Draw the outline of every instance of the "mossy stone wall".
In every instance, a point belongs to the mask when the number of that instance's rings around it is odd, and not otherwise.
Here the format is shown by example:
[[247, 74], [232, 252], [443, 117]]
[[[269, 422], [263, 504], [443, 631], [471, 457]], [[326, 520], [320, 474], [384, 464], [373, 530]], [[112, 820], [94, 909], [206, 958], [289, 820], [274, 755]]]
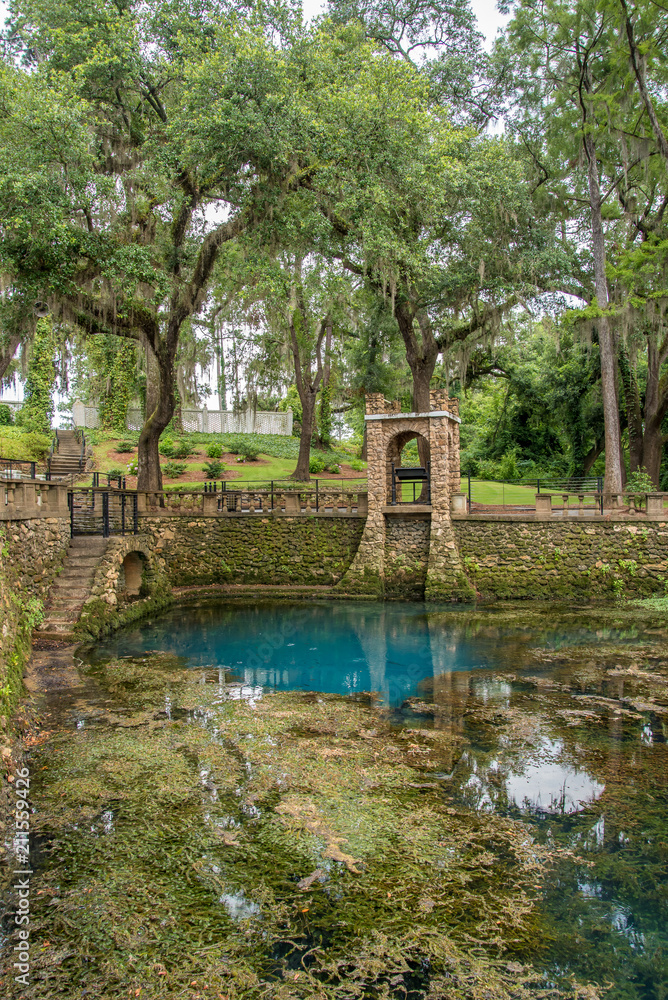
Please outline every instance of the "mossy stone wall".
[[664, 593], [668, 579], [668, 522], [617, 520], [546, 522], [494, 518], [454, 519], [455, 534], [464, 569], [470, 581], [483, 597], [510, 598], [608, 598], [618, 596], [650, 596]]
[[20, 694], [23, 668], [29, 654], [31, 631], [39, 619], [40, 606], [63, 563], [70, 538], [69, 518], [37, 517], [24, 520], [4, 521], [0, 523], [0, 715], [6, 715], [12, 710]]
[[423, 599], [429, 552], [431, 522], [429, 516], [385, 516], [385, 552], [384, 556], [385, 594], [389, 597], [397, 597]]
[[164, 561], [167, 578], [172, 586], [229, 582], [265, 584], [330, 585], [338, 581], [351, 563], [360, 541], [365, 521], [363, 517], [326, 515], [274, 516], [233, 515], [224, 517], [145, 516], [141, 520], [142, 533], [152, 537], [154, 549]]

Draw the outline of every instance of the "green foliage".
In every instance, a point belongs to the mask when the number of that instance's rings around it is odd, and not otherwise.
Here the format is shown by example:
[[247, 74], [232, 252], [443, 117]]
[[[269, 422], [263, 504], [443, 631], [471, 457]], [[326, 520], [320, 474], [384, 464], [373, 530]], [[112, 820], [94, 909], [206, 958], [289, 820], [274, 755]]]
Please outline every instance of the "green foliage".
[[54, 362], [55, 344], [51, 320], [46, 318], [38, 320], [32, 345], [24, 391], [24, 400], [23, 405], [17, 417], [17, 423], [28, 431], [43, 433], [49, 433], [54, 409], [53, 395], [56, 379], [56, 374]]
[[167, 477], [171, 479], [180, 477], [186, 472], [186, 463], [173, 461], [170, 460], [162, 466], [162, 470]]
[[174, 441], [169, 437], [165, 437], [160, 439], [159, 448], [159, 454], [166, 457], [174, 457], [175, 448]]
[[365, 467], [364, 462], [360, 459], [354, 458], [350, 459], [348, 463], [353, 471], [363, 471]]
[[121, 467], [112, 467], [106, 471], [105, 475], [113, 479], [121, 478], [126, 475], [126, 471]]
[[124, 440], [116, 443], [115, 450], [119, 453], [129, 453], [133, 451], [136, 446], [130, 441]]
[[182, 438], [173, 445], [172, 457], [179, 459], [188, 458], [193, 454], [194, 448], [192, 444]]
[[322, 473], [325, 469], [326, 463], [324, 458], [321, 453], [316, 452], [316, 453], [311, 454], [309, 461], [309, 472], [312, 474], [317, 474]]
[[626, 491], [641, 495], [647, 493], [652, 493], [656, 491], [656, 487], [646, 469], [642, 468], [633, 472], [628, 476], [626, 486]]
[[138, 472], [138, 460], [139, 459], [135, 458], [128, 463], [127, 468], [128, 475], [136, 476]]
[[203, 469], [206, 476], [211, 479], [215, 479], [219, 478], [226, 467], [223, 462], [215, 459], [207, 463], [204, 463]]
[[35, 461], [44, 461], [49, 451], [52, 436], [34, 431], [25, 431], [19, 427], [2, 427], [0, 431], [0, 457], [14, 460]]
[[221, 444], [215, 444], [215, 443], [207, 446], [205, 450], [208, 457], [212, 459], [220, 459], [223, 454], [223, 448]]
[[299, 430], [295, 427], [295, 423], [301, 424], [303, 417], [303, 410], [298, 391], [295, 385], [290, 385], [287, 392], [286, 396], [279, 402], [278, 407], [279, 411], [284, 412], [288, 409], [292, 409], [293, 415], [293, 436], [299, 437]]
[[0, 404], [0, 426], [10, 426], [14, 424], [14, 420], [11, 407], [6, 404]]
[[240, 446], [240, 455], [244, 461], [256, 461], [260, 453], [258, 445], [255, 442], [249, 441]]

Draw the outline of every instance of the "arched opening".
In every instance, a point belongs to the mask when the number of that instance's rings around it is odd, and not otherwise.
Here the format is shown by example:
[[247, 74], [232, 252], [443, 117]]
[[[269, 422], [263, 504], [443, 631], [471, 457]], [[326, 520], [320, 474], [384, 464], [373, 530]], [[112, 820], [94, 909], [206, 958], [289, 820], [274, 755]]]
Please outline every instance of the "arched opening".
[[141, 554], [137, 552], [130, 552], [125, 557], [122, 564], [122, 572], [121, 587], [125, 596], [131, 597], [140, 595], [142, 585], [144, 564], [143, 558]]
[[[404, 431], [395, 435], [388, 443], [386, 455], [386, 502], [391, 505], [403, 503], [416, 503], [425, 504], [429, 502], [430, 464], [430, 446], [426, 438], [417, 431]], [[418, 444], [418, 448], [408, 449], [406, 454], [406, 446], [414, 441]], [[420, 453], [426, 457], [424, 466], [420, 460]]]

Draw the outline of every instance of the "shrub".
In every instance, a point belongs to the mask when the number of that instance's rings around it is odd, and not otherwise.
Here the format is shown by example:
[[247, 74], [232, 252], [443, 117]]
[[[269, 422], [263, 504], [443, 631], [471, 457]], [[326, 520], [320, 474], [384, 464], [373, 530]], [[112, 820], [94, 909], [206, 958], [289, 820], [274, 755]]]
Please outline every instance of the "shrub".
[[309, 465], [309, 469], [310, 473], [315, 474], [322, 473], [325, 469], [325, 459], [319, 454], [314, 454], [310, 456]]
[[165, 475], [169, 478], [178, 478], [184, 474], [186, 470], [186, 464], [182, 462], [168, 461], [162, 468]]
[[173, 453], [173, 457], [179, 459], [188, 458], [193, 454], [194, 450], [193, 446], [183, 439], [175, 443]]
[[240, 452], [244, 461], [253, 461], [257, 460], [259, 453], [259, 449], [256, 445], [249, 443], [242, 445]]
[[329, 462], [325, 467], [325, 471], [332, 474], [339, 474], [341, 471], [341, 467], [338, 463], [334, 462]]
[[6, 404], [0, 404], [0, 426], [11, 426], [14, 422], [11, 408]]
[[138, 459], [136, 458], [129, 462], [127, 466], [127, 471], [129, 475], [136, 476], [138, 473]]
[[212, 460], [213, 461], [204, 464], [204, 472], [207, 477], [214, 480], [220, 477], [225, 468], [225, 464], [218, 460]]
[[114, 467], [108, 470], [104, 473], [109, 477], [113, 479], [125, 476], [127, 471], [122, 468], [118, 467]]
[[223, 449], [221, 444], [214, 444], [207, 445], [206, 454], [209, 458], [214, 459], [220, 459], [223, 453]]
[[7, 427], [0, 435], [0, 456], [6, 459], [30, 461], [44, 461], [49, 450], [52, 438], [48, 435], [33, 431], [29, 432], [13, 427]]
[[160, 455], [167, 457], [173, 457], [174, 453], [174, 443], [172, 439], [168, 437], [166, 437], [160, 441], [159, 446], [159, 451]]
[[355, 471], [364, 471], [364, 463], [359, 459], [351, 459], [349, 463], [350, 467]]
[[124, 440], [119, 442], [115, 445], [115, 449], [117, 453], [129, 453], [133, 451], [134, 447], [133, 443], [129, 441]]

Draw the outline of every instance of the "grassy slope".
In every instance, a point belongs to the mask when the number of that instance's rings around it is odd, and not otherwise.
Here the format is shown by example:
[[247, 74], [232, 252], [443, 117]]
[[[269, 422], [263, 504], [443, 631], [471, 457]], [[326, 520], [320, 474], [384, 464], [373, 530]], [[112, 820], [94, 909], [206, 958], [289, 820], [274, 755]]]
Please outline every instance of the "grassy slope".
[[[200, 488], [206, 479], [204, 464], [211, 461], [206, 454], [206, 448], [209, 443], [221, 443], [225, 446], [234, 446], [235, 438], [252, 439], [269, 451], [259, 455], [257, 461], [237, 462], [238, 455], [226, 453], [221, 460], [225, 466], [224, 479], [238, 484], [255, 481], [266, 482], [288, 478], [294, 472], [298, 449], [298, 441], [292, 438], [264, 435], [222, 436], [216, 435], [188, 434], [178, 437], [189, 442], [196, 450], [190, 458], [181, 460], [186, 466], [186, 470], [181, 477], [171, 479], [163, 474], [165, 487]], [[93, 440], [98, 439], [100, 443], [93, 445], [93, 456], [96, 469], [104, 473], [112, 469], [125, 469], [130, 461], [136, 457], [136, 447], [129, 453], [118, 453], [115, 446], [121, 438], [112, 438], [106, 435], [92, 435]], [[341, 467], [343, 478], [365, 476], [365, 472], [355, 472], [345, 462], [353, 456], [341, 451], [329, 454], [345, 460]], [[131, 489], [136, 483], [135, 477], [127, 476], [127, 484]], [[318, 478], [340, 478], [322, 472]], [[162, 469], [170, 459], [161, 456]], [[122, 440], [133, 440], [132, 436], [128, 435]]]

